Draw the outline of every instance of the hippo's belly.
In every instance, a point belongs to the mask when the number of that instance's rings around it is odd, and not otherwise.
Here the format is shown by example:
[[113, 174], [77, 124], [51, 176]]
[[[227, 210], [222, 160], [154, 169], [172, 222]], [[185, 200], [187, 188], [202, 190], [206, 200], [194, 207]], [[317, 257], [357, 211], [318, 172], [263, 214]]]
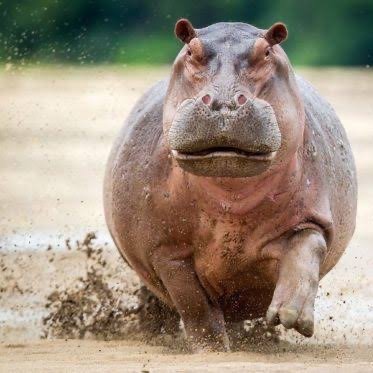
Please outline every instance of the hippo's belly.
[[200, 243], [196, 245], [199, 249], [195, 251], [194, 260], [196, 272], [203, 286], [210, 298], [221, 306], [226, 318], [235, 321], [264, 316], [270, 303], [278, 276], [278, 261], [283, 251], [286, 240], [282, 237], [275, 239], [263, 247], [259, 241], [254, 243], [236, 230], [223, 233], [214, 237], [208, 245], [204, 246]]
[[228, 261], [222, 266], [218, 266], [214, 267], [201, 265], [197, 262], [196, 267], [197, 274], [200, 279], [203, 286], [211, 299], [218, 303], [223, 311], [226, 319], [237, 321], [264, 316], [272, 298], [277, 276], [277, 260], [267, 260], [253, 262], [250, 266], [241, 265], [238, 271], [234, 264]]

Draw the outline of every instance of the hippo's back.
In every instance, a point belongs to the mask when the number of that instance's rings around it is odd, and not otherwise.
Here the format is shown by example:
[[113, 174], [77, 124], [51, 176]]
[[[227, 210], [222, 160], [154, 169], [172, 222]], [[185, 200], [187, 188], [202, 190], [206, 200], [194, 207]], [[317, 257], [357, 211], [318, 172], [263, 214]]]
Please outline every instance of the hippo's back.
[[324, 273], [334, 266], [345, 249], [353, 234], [355, 227], [357, 199], [357, 185], [355, 164], [351, 148], [342, 124], [330, 104], [304, 79], [297, 75], [297, 81], [305, 106], [306, 121], [304, 147], [305, 169], [310, 176], [310, 180], [321, 185], [323, 203], [327, 203], [330, 210], [332, 222], [332, 229], [331, 246], [326, 259]]

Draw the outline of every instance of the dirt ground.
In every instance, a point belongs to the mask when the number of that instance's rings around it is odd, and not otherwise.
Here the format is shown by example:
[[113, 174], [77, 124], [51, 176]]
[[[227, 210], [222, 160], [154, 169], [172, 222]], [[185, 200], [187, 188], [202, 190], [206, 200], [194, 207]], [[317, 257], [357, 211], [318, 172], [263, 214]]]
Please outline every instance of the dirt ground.
[[44, 372], [54, 371], [79, 372], [194, 372], [204, 372], [213, 373], [222, 371], [235, 373], [242, 372], [288, 372], [292, 371], [319, 372], [371, 372], [373, 368], [371, 360], [371, 352], [366, 348], [357, 349], [336, 347], [289, 348], [284, 351], [280, 349], [258, 352], [212, 353], [193, 355], [171, 353], [165, 348], [158, 346], [149, 346], [133, 341], [111, 341], [107, 342], [66, 340], [36, 342], [32, 344], [8, 344], [0, 347], [0, 370], [6, 372], [23, 372], [27, 371]]
[[340, 69], [306, 69], [300, 70], [333, 105], [345, 126], [355, 154], [359, 181], [359, 201], [356, 233], [343, 258], [321, 283], [316, 304], [316, 321], [315, 336], [307, 340], [281, 330], [281, 342], [259, 350], [254, 344], [241, 351], [228, 354], [206, 354], [191, 356], [160, 344], [149, 345], [133, 339], [104, 341], [94, 340], [96, 335], [89, 335], [83, 340], [39, 339], [45, 332], [42, 320], [51, 311], [46, 309], [47, 297], [54, 291], [62, 292], [67, 289], [79, 288], [80, 280], [87, 272], [87, 257], [77, 250], [67, 250], [65, 240], [70, 238], [73, 245], [91, 231], [97, 232], [96, 244], [102, 248], [105, 262], [105, 279], [118, 296], [118, 302], [128, 307], [137, 305], [133, 290], [139, 288], [139, 282], [135, 274], [121, 262], [105, 227], [102, 205], [102, 182], [104, 166], [111, 145], [125, 117], [138, 97], [155, 81], [167, 75], [168, 68], [149, 69], [131, 68], [37, 68], [20, 70], [8, 65], [0, 76], [0, 371], [84, 371], [175, 372], [195, 371], [212, 372], [223, 370], [231, 372], [254, 371], [373, 371], [373, 251], [371, 247], [373, 240], [373, 156], [373, 73], [371, 69], [344, 70]]

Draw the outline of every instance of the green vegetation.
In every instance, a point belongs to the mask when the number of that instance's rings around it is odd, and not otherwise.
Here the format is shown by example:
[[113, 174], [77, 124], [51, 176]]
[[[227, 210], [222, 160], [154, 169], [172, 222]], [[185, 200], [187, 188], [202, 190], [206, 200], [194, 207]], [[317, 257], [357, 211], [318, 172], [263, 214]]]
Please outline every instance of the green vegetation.
[[238, 21], [250, 23], [262, 28], [267, 28], [273, 23], [280, 20], [287, 24], [290, 34], [289, 40], [283, 45], [294, 63], [306, 65], [370, 65], [373, 61], [373, 0], [284, 0], [275, 2], [268, 0], [211, 0], [180, 2], [173, 0], [152, 1], [148, 0], [0, 0], [0, 62], [26, 63], [39, 61], [43, 63], [58, 63], [62, 62], [84, 64], [98, 63], [149, 64], [170, 63], [182, 45], [173, 37], [173, 27], [176, 20], [183, 17], [188, 17], [197, 28], [221, 21]]

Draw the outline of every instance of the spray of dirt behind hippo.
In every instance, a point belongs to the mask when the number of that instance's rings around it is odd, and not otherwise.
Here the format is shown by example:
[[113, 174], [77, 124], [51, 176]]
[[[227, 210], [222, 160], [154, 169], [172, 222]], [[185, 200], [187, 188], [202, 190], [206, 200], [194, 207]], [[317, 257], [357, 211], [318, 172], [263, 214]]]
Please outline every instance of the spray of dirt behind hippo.
[[337, 263], [352, 236], [355, 225], [357, 189], [354, 161], [345, 132], [333, 109], [315, 90], [312, 86], [294, 73], [287, 56], [279, 44], [287, 38], [287, 28], [279, 22], [265, 31], [244, 23], [218, 23], [202, 29], [194, 29], [189, 20], [181, 19], [175, 25], [176, 36], [185, 44], [174, 62], [170, 79], [158, 83], [139, 100], [126, 122], [114, 146], [108, 163], [105, 182], [105, 214], [112, 237], [121, 253], [151, 291], [180, 314], [192, 350], [230, 350], [225, 324], [265, 316], [268, 323], [295, 329], [304, 336], [312, 336], [314, 327], [314, 303], [320, 279]]

